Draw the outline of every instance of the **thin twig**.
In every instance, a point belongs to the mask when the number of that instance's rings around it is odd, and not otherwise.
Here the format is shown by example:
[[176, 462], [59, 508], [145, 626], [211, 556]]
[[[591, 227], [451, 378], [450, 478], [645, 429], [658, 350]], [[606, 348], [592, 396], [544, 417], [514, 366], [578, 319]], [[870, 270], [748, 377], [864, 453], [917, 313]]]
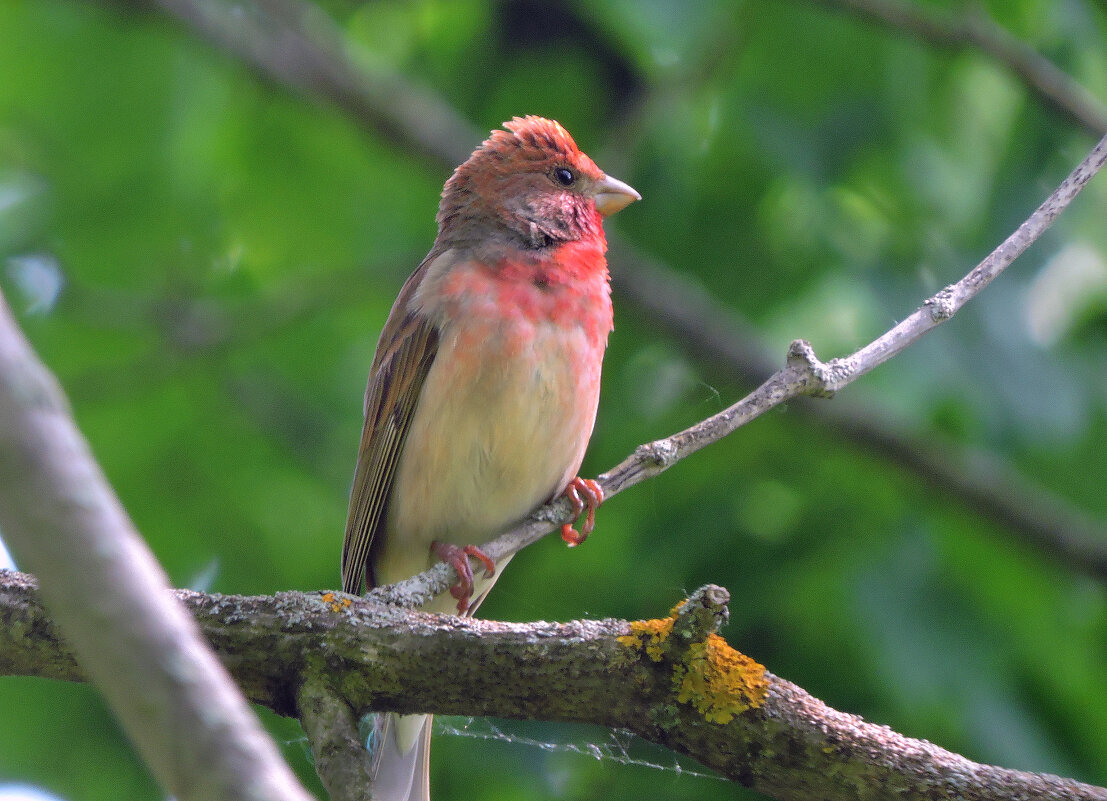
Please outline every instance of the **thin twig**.
[[[910, 471], [932, 486], [963, 501], [973, 511], [993, 520], [1017, 541], [1027, 542], [1076, 570], [1100, 580], [1107, 580], [1107, 527], [1056, 494], [1020, 474], [1008, 461], [934, 434], [910, 436], [878, 410], [840, 398], [833, 403], [801, 402], [789, 406], [789, 414], [798, 414], [822, 425], [829, 434], [850, 441]], [[741, 317], [691, 280], [666, 268], [622, 238], [613, 237], [610, 264], [616, 295], [623, 302], [629, 300], [645, 312], [652, 324], [665, 330], [690, 355], [717, 370], [721, 364], [735, 381], [751, 386], [776, 369], [775, 362], [757, 342], [757, 334]]]

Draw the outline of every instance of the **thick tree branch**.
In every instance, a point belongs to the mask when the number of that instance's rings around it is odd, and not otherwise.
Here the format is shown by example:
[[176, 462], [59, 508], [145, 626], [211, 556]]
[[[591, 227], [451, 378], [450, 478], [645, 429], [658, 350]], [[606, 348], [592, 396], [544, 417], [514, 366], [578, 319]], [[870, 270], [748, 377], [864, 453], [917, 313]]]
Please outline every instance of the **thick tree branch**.
[[[54, 378], [37, 359], [15, 323], [0, 292], [0, 526], [14, 556], [39, 574], [43, 595], [64, 634], [160, 783], [180, 800], [211, 801], [239, 799], [283, 801], [308, 798], [228, 676], [202, 640], [194, 622], [168, 593], [168, 580], [131, 523], [71, 419], [65, 399]], [[46, 641], [58, 642], [58, 633], [51, 627]]]
[[1009, 70], [1048, 106], [1071, 118], [1092, 135], [1098, 137], [1107, 133], [1107, 110], [1099, 100], [1050, 61], [1001, 27], [976, 8], [957, 16], [927, 6], [899, 0], [814, 0], [821, 5], [850, 12], [864, 19], [939, 47], [980, 50]]
[[[692, 757], [725, 776], [779, 799], [903, 799], [964, 798], [976, 801], [1027, 798], [1049, 801], [1107, 800], [1107, 790], [1066, 779], [978, 764], [924, 741], [909, 738], [831, 708], [729, 648], [713, 631], [725, 620], [729, 593], [710, 585], [697, 591], [668, 618], [630, 623], [616, 620], [514, 624], [426, 614], [325, 593], [283, 593], [273, 597], [237, 597], [175, 591], [252, 700], [283, 714], [305, 713], [312, 745], [335, 773], [336, 800], [357, 797], [341, 790], [339, 775], [360, 783], [363, 770], [352, 711], [383, 710], [586, 722], [623, 729]], [[32, 577], [0, 571], [0, 675], [40, 675], [76, 681], [84, 679], [64, 645], [52, 635], [53, 623], [37, 599]]]
[[[166, 10], [202, 36], [243, 61], [264, 77], [340, 107], [365, 131], [390, 140], [448, 170], [464, 159], [483, 134], [463, 119], [445, 101], [395, 75], [369, 75], [354, 64], [346, 52], [341, 31], [314, 7], [291, 0], [256, 0], [243, 14], [241, 4], [187, 0], [147, 0]], [[1082, 571], [1102, 579], [1107, 577], [1107, 530], [1071, 504], [1021, 476], [1002, 460], [980, 454], [948, 441], [936, 446], [922, 439], [903, 435], [873, 410], [841, 404], [819, 408], [800, 403], [796, 408], [828, 426], [829, 430], [899, 464], [1008, 528], [1011, 532]], [[611, 268], [621, 299], [630, 300], [676, 334], [676, 340], [692, 353], [724, 363], [748, 382], [759, 382], [777, 367], [754, 343], [757, 338], [736, 321], [733, 313], [666, 266], [612, 236]], [[952, 40], [969, 47], [975, 40], [967, 35], [940, 32], [959, 27], [945, 18], [893, 2], [854, 0], [819, 0], [828, 5], [847, 6], [890, 25], [934, 34], [940, 46]], [[1057, 83], [1071, 89], [1057, 94], [1071, 117], [1082, 123], [1102, 113], [1094, 104], [1068, 103], [1064, 97], [1086, 98], [1089, 94], [1064, 76]], [[1024, 57], [1031, 74], [1061, 74], [1048, 60], [1041, 69], [1032, 67], [1041, 56]], [[1002, 50], [980, 48], [1005, 63]], [[1032, 51], [1016, 42], [1005, 49]], [[1011, 37], [1001, 30], [989, 38]], [[924, 23], [910, 27], [916, 16]], [[976, 470], [985, 461], [988, 471]], [[986, 25], [979, 20], [968, 27]]]
[[314, 673], [303, 678], [297, 697], [298, 714], [311, 746], [317, 772], [327, 791], [331, 801], [365, 801], [372, 799], [371, 784], [371, 755], [364, 741], [359, 737], [357, 717], [347, 702], [333, 687], [329, 676]]

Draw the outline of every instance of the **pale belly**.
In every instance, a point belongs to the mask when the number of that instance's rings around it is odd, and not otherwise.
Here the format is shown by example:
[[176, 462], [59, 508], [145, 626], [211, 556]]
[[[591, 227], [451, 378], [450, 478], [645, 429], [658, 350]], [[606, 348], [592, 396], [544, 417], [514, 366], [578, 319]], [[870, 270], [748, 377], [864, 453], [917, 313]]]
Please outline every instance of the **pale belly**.
[[[431, 541], [479, 545], [499, 534], [560, 492], [579, 469], [594, 422], [599, 393], [600, 355], [582, 328], [555, 331], [549, 322], [530, 323], [516, 319], [493, 322], [479, 320], [467, 327], [454, 326], [443, 330], [437, 356], [424, 386], [397, 468], [382, 550], [376, 556], [374, 576], [379, 584], [392, 583], [427, 569], [436, 561], [430, 552]], [[479, 581], [473, 598], [478, 602], [494, 581]], [[446, 594], [434, 606], [452, 612], [456, 603]]]

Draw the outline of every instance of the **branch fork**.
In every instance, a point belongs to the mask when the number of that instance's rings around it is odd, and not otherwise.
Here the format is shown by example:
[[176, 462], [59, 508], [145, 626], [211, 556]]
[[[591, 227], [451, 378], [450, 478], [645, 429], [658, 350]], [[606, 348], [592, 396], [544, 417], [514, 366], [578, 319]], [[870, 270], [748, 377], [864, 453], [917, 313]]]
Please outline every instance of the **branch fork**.
[[799, 371], [799, 379], [804, 385], [803, 394], [814, 397], [832, 399], [837, 391], [852, 381], [852, 371], [845, 359], [834, 359], [829, 362], [822, 362], [816, 355], [813, 348], [807, 340], [797, 339], [792, 342], [787, 353], [786, 362], [789, 368]]

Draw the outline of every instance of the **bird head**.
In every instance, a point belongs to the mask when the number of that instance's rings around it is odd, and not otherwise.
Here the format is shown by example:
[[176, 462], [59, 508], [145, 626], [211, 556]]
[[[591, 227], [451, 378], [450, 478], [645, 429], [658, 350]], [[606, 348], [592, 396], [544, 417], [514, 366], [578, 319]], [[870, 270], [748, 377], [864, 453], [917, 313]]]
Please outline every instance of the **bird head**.
[[487, 238], [490, 225], [534, 249], [594, 236], [602, 236], [601, 218], [617, 212], [641, 197], [632, 187], [603, 173], [587, 155], [581, 152], [568, 132], [558, 122], [535, 116], [516, 117], [494, 132], [446, 182], [438, 215], [440, 236], [458, 240]]

